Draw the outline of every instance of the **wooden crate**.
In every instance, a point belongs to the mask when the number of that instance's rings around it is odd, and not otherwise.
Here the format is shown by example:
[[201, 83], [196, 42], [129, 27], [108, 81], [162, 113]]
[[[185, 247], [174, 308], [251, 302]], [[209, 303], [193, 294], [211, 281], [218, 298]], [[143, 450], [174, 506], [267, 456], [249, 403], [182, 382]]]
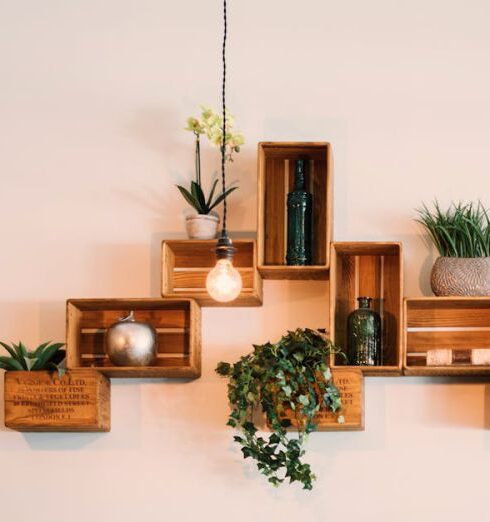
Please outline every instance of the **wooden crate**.
[[[338, 413], [333, 413], [325, 408], [321, 408], [314, 421], [318, 431], [364, 431], [364, 381], [361, 369], [353, 367], [343, 368], [338, 368], [332, 369], [332, 377], [334, 384], [338, 387], [341, 394], [342, 404], [342, 410], [340, 414], [344, 416], [344, 423], [338, 423]], [[287, 416], [291, 420], [293, 428], [299, 425], [292, 411], [289, 410]]]
[[[258, 144], [258, 261], [260, 274], [266, 279], [327, 279], [329, 264], [329, 245], [331, 240], [332, 218], [332, 173], [330, 144], [325, 142], [314, 143], [308, 142], [263, 142]], [[294, 179], [295, 159], [306, 158], [308, 162], [306, 181], [308, 189], [313, 195], [313, 264], [309, 266], [286, 266], [287, 234], [287, 194], [293, 189]]]
[[490, 349], [490, 297], [424, 297], [422, 298], [406, 298], [404, 305], [404, 374], [409, 375], [428, 375], [439, 376], [462, 375], [490, 375], [490, 366], [486, 365], [456, 364], [449, 366], [426, 366], [426, 350], [439, 348], [461, 350], [476, 348], [483, 349]]
[[[110, 377], [147, 377], [198, 378], [201, 373], [201, 314], [199, 305], [192, 299], [182, 298], [178, 299], [71, 299], [67, 301], [67, 365], [69, 369], [88, 368], [95, 368]], [[157, 332], [158, 352], [156, 364], [150, 367], [123, 367], [113, 366], [105, 352], [105, 333], [107, 328], [130, 310], [134, 311], [135, 320], [152, 324]]]
[[[383, 366], [360, 366], [365, 375], [400, 375], [402, 371], [402, 320], [403, 298], [403, 267], [402, 248], [400, 243], [386, 242], [334, 242], [332, 246], [330, 276], [330, 338], [345, 351], [347, 350], [347, 320], [349, 313], [358, 307], [357, 297], [368, 296], [373, 298], [373, 308], [380, 313], [382, 321], [382, 340]], [[342, 360], [338, 355], [331, 365], [341, 364]]]
[[208, 272], [216, 265], [215, 249], [217, 240], [165, 240], [162, 244], [162, 297], [180, 297], [193, 298], [202, 306], [226, 306], [237, 307], [262, 305], [262, 279], [257, 269], [256, 241], [252, 239], [240, 239], [232, 241], [237, 251], [232, 262], [242, 276], [243, 288], [238, 298], [230, 303], [221, 303], [212, 299], [206, 291], [206, 279]]
[[4, 376], [5, 392], [4, 396], [5, 406], [5, 424], [8, 428], [25, 432], [105, 432], [110, 431], [110, 384], [108, 379], [95, 370], [74, 370], [66, 373], [60, 378], [57, 372], [37, 371], [7, 371]]

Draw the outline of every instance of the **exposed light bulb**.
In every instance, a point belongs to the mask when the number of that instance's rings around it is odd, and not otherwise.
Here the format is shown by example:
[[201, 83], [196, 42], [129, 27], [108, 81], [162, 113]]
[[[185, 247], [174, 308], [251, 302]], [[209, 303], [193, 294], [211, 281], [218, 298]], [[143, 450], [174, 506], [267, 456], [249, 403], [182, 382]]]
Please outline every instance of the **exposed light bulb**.
[[240, 274], [237, 269], [233, 266], [232, 262], [229, 258], [219, 259], [218, 260], [214, 268], [208, 273], [206, 281], [206, 287], [209, 294], [213, 299], [219, 302], [230, 302], [237, 298], [241, 291], [242, 287], [242, 279]]

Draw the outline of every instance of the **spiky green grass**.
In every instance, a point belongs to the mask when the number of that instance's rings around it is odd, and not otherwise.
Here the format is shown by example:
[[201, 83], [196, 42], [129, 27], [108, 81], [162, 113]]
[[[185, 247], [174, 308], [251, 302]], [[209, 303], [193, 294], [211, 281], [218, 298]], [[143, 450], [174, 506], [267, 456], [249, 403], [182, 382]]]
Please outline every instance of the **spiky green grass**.
[[441, 256], [465, 258], [490, 257], [490, 221], [489, 212], [480, 201], [476, 203], [452, 203], [447, 210], [442, 210], [439, 204], [436, 200], [431, 211], [425, 204], [417, 210], [418, 216], [416, 220], [424, 226]]

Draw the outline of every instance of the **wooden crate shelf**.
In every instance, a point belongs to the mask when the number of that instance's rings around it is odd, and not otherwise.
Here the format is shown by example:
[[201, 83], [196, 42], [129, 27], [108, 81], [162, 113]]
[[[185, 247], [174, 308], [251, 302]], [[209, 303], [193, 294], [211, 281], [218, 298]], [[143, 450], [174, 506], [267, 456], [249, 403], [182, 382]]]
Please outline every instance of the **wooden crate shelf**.
[[7, 371], [4, 376], [5, 390], [5, 426], [11, 429], [24, 432], [110, 432], [110, 381], [96, 370], [84, 369], [66, 372], [61, 378], [56, 371]]
[[[331, 239], [332, 219], [331, 201], [332, 197], [332, 174], [330, 144], [325, 142], [263, 142], [258, 144], [258, 259], [259, 271], [264, 279], [327, 279], [329, 266], [329, 247]], [[286, 205], [287, 195], [292, 189], [294, 182], [295, 159], [304, 158], [308, 161], [306, 180], [308, 189], [313, 195], [313, 264], [309, 266], [288, 266], [285, 261], [287, 244], [287, 210]]]
[[427, 349], [443, 349], [466, 350], [475, 348], [480, 349], [490, 349], [490, 297], [425, 297], [423, 298], [406, 298], [404, 305], [404, 374], [409, 375], [428, 375], [437, 376], [466, 375], [490, 375], [490, 365], [454, 364], [447, 366], [427, 366], [426, 361]]
[[[201, 373], [201, 313], [199, 305], [192, 299], [180, 298], [178, 299], [71, 299], [67, 301], [67, 365], [68, 369], [93, 368], [110, 377], [139, 377], [198, 378]], [[149, 323], [157, 330], [158, 352], [156, 365], [149, 367], [121, 367], [112, 365], [105, 352], [105, 333], [107, 328], [130, 310], [134, 311], [135, 319]]]
[[[331, 252], [330, 283], [330, 336], [334, 342], [346, 351], [347, 347], [347, 316], [358, 307], [357, 298], [361, 296], [373, 297], [373, 308], [380, 313], [382, 321], [382, 340], [383, 366], [359, 366], [365, 375], [402, 375], [402, 320], [403, 298], [403, 261], [401, 244], [390, 242], [333, 242]], [[337, 357], [332, 366], [341, 365], [341, 358]]]
[[262, 305], [262, 279], [257, 269], [256, 241], [252, 239], [237, 239], [232, 241], [237, 250], [233, 260], [233, 264], [241, 274], [243, 283], [242, 291], [237, 299], [229, 303], [218, 303], [208, 295], [206, 288], [206, 278], [208, 273], [216, 263], [215, 252], [216, 240], [165, 240], [162, 244], [162, 297], [180, 297], [193, 298], [202, 306], [227, 306], [238, 307]]

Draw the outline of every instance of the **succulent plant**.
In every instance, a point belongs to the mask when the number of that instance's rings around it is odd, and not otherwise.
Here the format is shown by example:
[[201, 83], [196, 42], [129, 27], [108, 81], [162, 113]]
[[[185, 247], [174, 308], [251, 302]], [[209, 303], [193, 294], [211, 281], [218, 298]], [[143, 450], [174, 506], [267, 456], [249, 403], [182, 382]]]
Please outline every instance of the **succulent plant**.
[[57, 371], [61, 374], [65, 372], [62, 364], [65, 358], [66, 352], [62, 348], [65, 343], [58, 343], [46, 342], [40, 345], [35, 350], [29, 351], [22, 342], [9, 345], [0, 341], [0, 345], [8, 352], [10, 356], [0, 356], [0, 368], [9, 371], [37, 371], [50, 370]]

